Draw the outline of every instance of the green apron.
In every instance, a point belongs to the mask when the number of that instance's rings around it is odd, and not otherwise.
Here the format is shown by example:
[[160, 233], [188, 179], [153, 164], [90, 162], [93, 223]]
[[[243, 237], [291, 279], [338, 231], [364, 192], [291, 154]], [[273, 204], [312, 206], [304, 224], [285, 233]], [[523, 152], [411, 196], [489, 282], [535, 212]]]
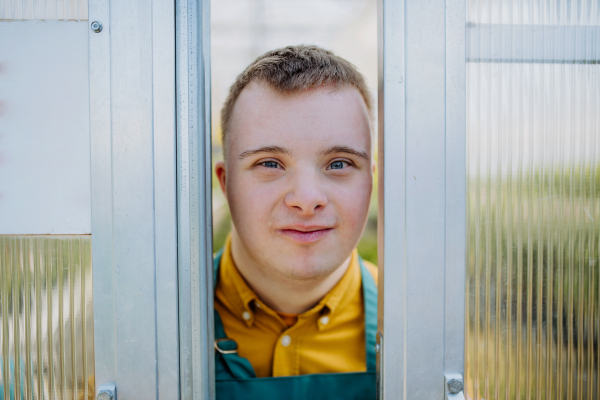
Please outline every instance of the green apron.
[[[367, 372], [313, 374], [307, 375], [279, 377], [257, 378], [253, 368], [249, 361], [237, 354], [237, 344], [232, 340], [227, 338], [220, 316], [216, 310], [214, 314], [215, 336], [215, 360], [216, 394], [217, 400], [276, 400], [280, 399], [291, 400], [329, 400], [334, 399], [355, 400], [368, 400], [376, 398], [376, 359], [375, 348], [377, 324], [377, 290], [373, 278], [359, 258], [361, 272], [365, 311], [366, 355]], [[214, 262], [214, 280], [216, 288], [221, 257], [223, 250], [217, 253]]]

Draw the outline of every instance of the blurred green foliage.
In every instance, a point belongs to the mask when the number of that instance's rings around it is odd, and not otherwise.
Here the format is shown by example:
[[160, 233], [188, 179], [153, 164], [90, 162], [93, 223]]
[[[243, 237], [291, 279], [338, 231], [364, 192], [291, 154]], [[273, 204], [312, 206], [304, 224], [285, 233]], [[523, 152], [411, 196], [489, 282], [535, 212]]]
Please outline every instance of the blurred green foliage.
[[571, 166], [562, 165], [533, 169], [519, 174], [490, 178], [476, 175], [468, 179], [468, 240], [466, 294], [466, 387], [474, 397], [487, 398], [496, 390], [496, 398], [528, 398], [533, 394], [541, 398], [597, 398], [588, 382], [598, 381], [600, 361], [600, 279], [599, 259], [600, 231], [600, 164]]

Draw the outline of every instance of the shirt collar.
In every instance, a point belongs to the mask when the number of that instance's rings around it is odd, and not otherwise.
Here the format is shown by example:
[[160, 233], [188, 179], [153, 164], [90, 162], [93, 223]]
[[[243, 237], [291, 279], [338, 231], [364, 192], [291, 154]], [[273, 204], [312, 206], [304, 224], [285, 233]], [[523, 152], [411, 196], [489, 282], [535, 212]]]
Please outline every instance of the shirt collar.
[[219, 282], [225, 295], [231, 304], [233, 309], [232, 310], [239, 319], [244, 321], [248, 327], [252, 327], [254, 320], [254, 311], [252, 306], [258, 301], [257, 295], [248, 285], [235, 266], [231, 253], [231, 235], [229, 235], [226, 240], [224, 251], [223, 250], [219, 271]]

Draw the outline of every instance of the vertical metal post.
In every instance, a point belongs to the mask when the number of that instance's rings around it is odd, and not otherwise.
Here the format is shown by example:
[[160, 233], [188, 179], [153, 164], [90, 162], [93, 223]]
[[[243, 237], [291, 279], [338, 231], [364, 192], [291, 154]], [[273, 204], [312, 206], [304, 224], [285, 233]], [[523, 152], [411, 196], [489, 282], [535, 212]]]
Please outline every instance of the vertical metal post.
[[446, 108], [445, 171], [445, 265], [444, 338], [444, 373], [464, 375], [465, 333], [465, 301], [467, 237], [466, 229], [467, 219], [466, 210], [467, 180], [466, 163], [466, 5], [466, 0], [446, 0], [446, 58], [445, 101]]
[[154, 172], [154, 199], [155, 215], [154, 228], [156, 275], [156, 333], [158, 365], [157, 395], [160, 400], [179, 400], [179, 343], [178, 339], [177, 238], [176, 144], [175, 35], [175, 10], [171, 0], [152, 0], [152, 40], [153, 46], [152, 57], [153, 79]]
[[89, 0], [89, 18], [92, 24], [89, 32], [92, 211], [95, 370], [97, 386], [115, 384], [121, 398], [178, 399], [179, 353], [177, 323], [177, 258], [175, 146], [175, 53], [174, 10], [167, 0], [155, 0], [145, 3], [96, 0]]
[[96, 384], [117, 383], [115, 320], [114, 312], [115, 305], [113, 254], [112, 178], [111, 104], [110, 41], [111, 26], [108, 22], [110, 11], [108, 2], [89, 0], [89, 21], [103, 21], [102, 32], [89, 35], [90, 126], [91, 160], [91, 174], [93, 279], [94, 320], [95, 378]]
[[379, 328], [381, 342], [385, 341], [378, 354], [379, 359], [379, 399], [405, 399], [406, 386], [407, 304], [406, 198], [406, 166], [405, 161], [406, 147], [406, 101], [405, 46], [405, 0], [379, 0], [378, 20], [379, 38], [379, 85], [378, 118], [379, 128], [378, 171], [379, 187], [378, 224], [379, 264], [378, 287], [379, 304], [378, 311]]
[[379, 145], [380, 201], [379, 237], [380, 249], [380, 331], [385, 341], [382, 351], [382, 399], [443, 399], [445, 394], [444, 372], [462, 374], [464, 346], [464, 308], [466, 171], [465, 144], [465, 67], [464, 50], [465, 10], [464, 0], [438, 0], [431, 2], [412, 0], [380, 0], [380, 140]]
[[179, 300], [180, 376], [181, 399], [215, 399], [214, 380], [212, 254], [212, 209], [210, 111], [210, 34], [209, 0], [190, 1], [176, 0], [177, 123], [177, 161]]

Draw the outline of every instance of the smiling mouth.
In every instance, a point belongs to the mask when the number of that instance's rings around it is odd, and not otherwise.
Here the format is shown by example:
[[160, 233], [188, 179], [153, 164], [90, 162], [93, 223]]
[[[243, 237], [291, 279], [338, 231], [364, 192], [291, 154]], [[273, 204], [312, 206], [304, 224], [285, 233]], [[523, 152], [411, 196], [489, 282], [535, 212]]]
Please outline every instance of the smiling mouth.
[[279, 233], [288, 238], [297, 242], [304, 244], [309, 244], [314, 243], [322, 239], [332, 232], [334, 228], [324, 228], [320, 229], [307, 230], [287, 229], [282, 229], [278, 230]]

